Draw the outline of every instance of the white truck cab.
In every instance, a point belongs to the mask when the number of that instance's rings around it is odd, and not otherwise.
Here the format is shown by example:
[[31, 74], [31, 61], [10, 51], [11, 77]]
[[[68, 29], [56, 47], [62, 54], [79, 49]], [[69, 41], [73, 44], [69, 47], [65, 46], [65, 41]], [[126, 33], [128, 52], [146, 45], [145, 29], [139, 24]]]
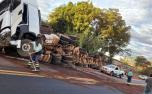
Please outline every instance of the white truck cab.
[[30, 42], [35, 40], [40, 33], [40, 11], [38, 7], [37, 0], [2, 0], [0, 3], [0, 46], [2, 46], [4, 47], [12, 45], [16, 47], [18, 52], [21, 56], [27, 56], [27, 52], [31, 50], [29, 49], [32, 49], [32, 45], [30, 45]]

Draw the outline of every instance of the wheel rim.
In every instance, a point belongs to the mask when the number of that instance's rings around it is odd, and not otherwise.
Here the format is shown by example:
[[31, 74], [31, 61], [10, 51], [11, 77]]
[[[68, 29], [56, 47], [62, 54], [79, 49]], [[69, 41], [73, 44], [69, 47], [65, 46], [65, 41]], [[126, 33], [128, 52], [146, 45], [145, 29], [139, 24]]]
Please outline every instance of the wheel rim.
[[26, 52], [29, 52], [31, 48], [31, 45], [29, 44], [23, 44], [22, 46], [22, 50]]

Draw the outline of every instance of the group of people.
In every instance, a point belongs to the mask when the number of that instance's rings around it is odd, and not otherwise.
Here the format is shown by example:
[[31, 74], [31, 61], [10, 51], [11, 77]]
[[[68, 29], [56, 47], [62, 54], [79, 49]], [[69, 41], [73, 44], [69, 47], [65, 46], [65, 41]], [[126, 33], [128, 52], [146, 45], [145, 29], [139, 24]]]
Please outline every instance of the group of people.
[[[145, 80], [146, 84], [146, 86], [144, 90], [144, 94], [152, 94], [152, 75], [151, 73], [149, 78]], [[133, 73], [131, 69], [129, 72], [128, 70], [127, 77], [127, 85], [129, 85], [132, 81]]]

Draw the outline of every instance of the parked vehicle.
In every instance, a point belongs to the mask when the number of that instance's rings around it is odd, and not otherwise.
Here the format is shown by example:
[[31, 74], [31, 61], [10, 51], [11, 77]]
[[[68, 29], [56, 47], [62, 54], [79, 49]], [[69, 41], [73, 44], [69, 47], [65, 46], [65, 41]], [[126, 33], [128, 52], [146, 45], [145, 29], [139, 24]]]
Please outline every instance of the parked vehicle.
[[37, 36], [40, 34], [40, 11], [38, 8], [37, 0], [1, 0], [0, 3], [0, 46], [4, 47], [13, 46], [17, 48], [17, 52], [22, 56], [27, 56], [29, 51], [31, 50], [33, 46], [31, 45], [30, 44], [31, 41], [35, 41]]
[[101, 70], [103, 72], [112, 76], [114, 76], [122, 78], [125, 74], [126, 73], [117, 66], [112, 64], [111, 65], [107, 65], [102, 67]]
[[144, 75], [139, 75], [138, 77], [143, 80], [149, 79], [148, 78], [148, 76]]

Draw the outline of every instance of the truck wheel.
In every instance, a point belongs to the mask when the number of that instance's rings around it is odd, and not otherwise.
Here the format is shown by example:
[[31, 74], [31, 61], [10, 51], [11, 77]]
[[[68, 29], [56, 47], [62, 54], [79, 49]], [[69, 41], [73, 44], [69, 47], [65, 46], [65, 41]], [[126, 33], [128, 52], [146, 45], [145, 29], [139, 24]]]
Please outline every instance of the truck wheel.
[[17, 49], [17, 51], [20, 56], [27, 57], [29, 56], [29, 53], [33, 51], [33, 47], [31, 43], [32, 41], [28, 39], [23, 39], [25, 40], [22, 40], [21, 44], [21, 48]]

